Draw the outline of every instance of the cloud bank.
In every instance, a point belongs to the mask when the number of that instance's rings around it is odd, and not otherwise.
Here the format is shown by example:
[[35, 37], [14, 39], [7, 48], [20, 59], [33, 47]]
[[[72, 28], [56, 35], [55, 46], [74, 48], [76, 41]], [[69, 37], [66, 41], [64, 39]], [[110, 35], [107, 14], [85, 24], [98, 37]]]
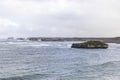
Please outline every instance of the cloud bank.
[[120, 4], [119, 6], [120, 2], [119, 0], [0, 0], [0, 37], [6, 37], [10, 36], [19, 37], [37, 36], [44, 37], [108, 37], [119, 36], [120, 34]]

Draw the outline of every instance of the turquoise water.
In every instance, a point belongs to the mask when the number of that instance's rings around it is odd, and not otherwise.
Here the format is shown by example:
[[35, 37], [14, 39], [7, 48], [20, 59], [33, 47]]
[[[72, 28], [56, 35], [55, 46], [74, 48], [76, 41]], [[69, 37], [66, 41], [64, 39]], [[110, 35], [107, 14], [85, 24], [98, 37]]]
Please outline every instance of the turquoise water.
[[107, 49], [74, 49], [70, 48], [70, 47], [73, 42], [27, 42], [12, 42], [5, 41], [7, 42], [0, 42], [0, 80], [120, 80], [120, 45], [118, 44], [109, 44], [109, 48]]

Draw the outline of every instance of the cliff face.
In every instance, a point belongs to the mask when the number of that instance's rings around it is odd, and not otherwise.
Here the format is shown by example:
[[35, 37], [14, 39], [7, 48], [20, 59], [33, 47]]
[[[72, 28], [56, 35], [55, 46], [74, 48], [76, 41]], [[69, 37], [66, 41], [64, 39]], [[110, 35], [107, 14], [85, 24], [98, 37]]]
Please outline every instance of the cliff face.
[[72, 48], [92, 48], [90, 49], [99, 48], [104, 48], [104, 49], [108, 48], [108, 44], [106, 44], [100, 41], [87, 41], [89, 42], [81, 43], [76, 43], [72, 44]]

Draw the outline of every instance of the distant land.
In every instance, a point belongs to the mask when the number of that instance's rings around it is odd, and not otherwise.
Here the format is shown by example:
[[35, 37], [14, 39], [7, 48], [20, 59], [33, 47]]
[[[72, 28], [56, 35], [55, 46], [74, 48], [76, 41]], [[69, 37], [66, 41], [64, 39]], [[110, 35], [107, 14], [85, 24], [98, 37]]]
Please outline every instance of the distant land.
[[[18, 40], [24, 40], [37, 41], [88, 41], [93, 40], [102, 41], [108, 43], [116, 43], [120, 44], [120, 37], [113, 37], [109, 38], [103, 37], [99, 38], [91, 37], [87, 38], [81, 37], [70, 37], [72, 38], [68, 37], [30, 37], [26, 38], [15, 38]], [[9, 37], [8, 39], [15, 39], [13, 37]]]

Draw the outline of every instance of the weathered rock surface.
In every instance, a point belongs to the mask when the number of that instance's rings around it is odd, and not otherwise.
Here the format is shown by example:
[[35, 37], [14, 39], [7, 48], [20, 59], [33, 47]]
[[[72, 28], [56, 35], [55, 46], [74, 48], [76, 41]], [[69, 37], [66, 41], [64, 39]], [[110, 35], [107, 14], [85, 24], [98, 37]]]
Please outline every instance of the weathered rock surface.
[[89, 42], [79, 43], [73, 43], [71, 47], [72, 48], [84, 48], [97, 49], [101, 49], [99, 48], [104, 49], [108, 48], [108, 44], [105, 43], [100, 41], [87, 41]]

